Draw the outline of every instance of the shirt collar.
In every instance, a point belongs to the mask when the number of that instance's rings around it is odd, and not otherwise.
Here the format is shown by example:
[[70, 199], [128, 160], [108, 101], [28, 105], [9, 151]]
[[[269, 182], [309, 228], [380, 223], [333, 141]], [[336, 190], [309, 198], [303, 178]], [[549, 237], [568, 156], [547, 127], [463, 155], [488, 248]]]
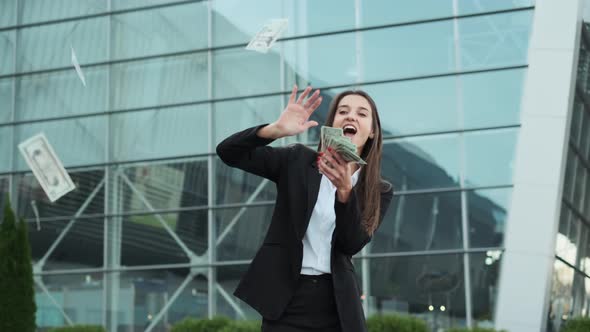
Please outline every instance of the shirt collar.
[[362, 166], [360, 166], [353, 174], [351, 178], [352, 182], [352, 186], [354, 187], [358, 181], [359, 175], [360, 177], [360, 172], [362, 168]]

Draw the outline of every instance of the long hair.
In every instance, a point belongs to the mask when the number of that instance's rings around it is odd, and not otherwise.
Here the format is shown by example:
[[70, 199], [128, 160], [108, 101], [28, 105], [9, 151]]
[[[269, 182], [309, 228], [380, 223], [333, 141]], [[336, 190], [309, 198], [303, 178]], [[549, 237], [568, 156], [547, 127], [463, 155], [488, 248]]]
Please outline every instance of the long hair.
[[343, 97], [350, 95], [358, 95], [365, 98], [368, 102], [371, 108], [372, 118], [372, 129], [374, 134], [374, 138], [368, 138], [361, 153], [361, 158], [366, 161], [367, 165], [363, 166], [360, 173], [358, 183], [354, 186], [356, 191], [362, 213], [362, 224], [367, 234], [372, 235], [378, 226], [380, 218], [380, 205], [381, 193], [391, 189], [391, 184], [381, 178], [381, 162], [383, 139], [381, 125], [376, 105], [373, 99], [365, 92], [361, 90], [347, 90], [335, 96], [330, 104], [327, 118], [324, 125], [332, 127], [338, 106]]

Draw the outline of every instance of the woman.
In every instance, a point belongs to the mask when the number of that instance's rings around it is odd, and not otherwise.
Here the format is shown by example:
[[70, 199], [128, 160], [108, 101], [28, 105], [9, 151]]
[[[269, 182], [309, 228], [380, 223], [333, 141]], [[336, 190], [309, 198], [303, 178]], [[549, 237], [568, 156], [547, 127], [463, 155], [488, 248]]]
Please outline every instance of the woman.
[[217, 146], [217, 153], [226, 164], [266, 178], [276, 183], [277, 196], [272, 220], [262, 245], [239, 284], [234, 294], [258, 311], [263, 317], [262, 332], [340, 331], [345, 332], [361, 332], [366, 330], [359, 289], [351, 258], [366, 245], [379, 225], [391, 201], [393, 194], [392, 186], [380, 178], [380, 166], [382, 147], [382, 132], [375, 102], [363, 91], [346, 91], [335, 97], [330, 107], [326, 125], [343, 129], [344, 133], [357, 147], [358, 154], [368, 163], [361, 168], [358, 164], [345, 162], [339, 154], [330, 147], [320, 153], [300, 144], [274, 148], [267, 145], [279, 138], [299, 134], [319, 124], [308, 119], [323, 100], [318, 89], [309, 97], [312, 88], [308, 87], [296, 100], [297, 86], [293, 87], [289, 103], [276, 122], [251, 128], [232, 135]]

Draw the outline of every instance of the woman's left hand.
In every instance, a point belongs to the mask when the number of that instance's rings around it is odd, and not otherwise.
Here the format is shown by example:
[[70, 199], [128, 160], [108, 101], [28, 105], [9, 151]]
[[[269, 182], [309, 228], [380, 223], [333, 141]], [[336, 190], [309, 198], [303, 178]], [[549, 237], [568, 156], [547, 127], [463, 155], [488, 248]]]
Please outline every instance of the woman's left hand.
[[325, 152], [320, 152], [317, 159], [320, 172], [328, 178], [337, 189], [337, 197], [340, 202], [347, 202], [352, 188], [352, 162], [346, 162], [340, 155], [340, 154], [333, 149], [329, 147]]

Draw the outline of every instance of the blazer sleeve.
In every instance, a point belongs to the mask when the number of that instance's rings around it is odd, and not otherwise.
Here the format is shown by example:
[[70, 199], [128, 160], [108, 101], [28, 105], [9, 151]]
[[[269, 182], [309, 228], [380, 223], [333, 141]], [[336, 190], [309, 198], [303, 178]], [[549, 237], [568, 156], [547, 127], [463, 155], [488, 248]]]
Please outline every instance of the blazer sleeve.
[[266, 178], [276, 183], [281, 172], [281, 168], [288, 163], [288, 156], [294, 146], [272, 148], [274, 147], [266, 146], [275, 140], [258, 137], [257, 132], [267, 124], [264, 124], [246, 129], [230, 136], [217, 145], [216, 151], [221, 160], [229, 166], [238, 168], [250, 173]]
[[[354, 189], [350, 195], [349, 199], [346, 203], [342, 203], [335, 199], [336, 227], [335, 244], [340, 251], [347, 255], [352, 256], [359, 252], [372, 238], [365, 230], [362, 225], [362, 213], [359, 204], [358, 198]], [[381, 224], [393, 197], [393, 190], [390, 184], [388, 190], [381, 193], [380, 212], [379, 226]]]

